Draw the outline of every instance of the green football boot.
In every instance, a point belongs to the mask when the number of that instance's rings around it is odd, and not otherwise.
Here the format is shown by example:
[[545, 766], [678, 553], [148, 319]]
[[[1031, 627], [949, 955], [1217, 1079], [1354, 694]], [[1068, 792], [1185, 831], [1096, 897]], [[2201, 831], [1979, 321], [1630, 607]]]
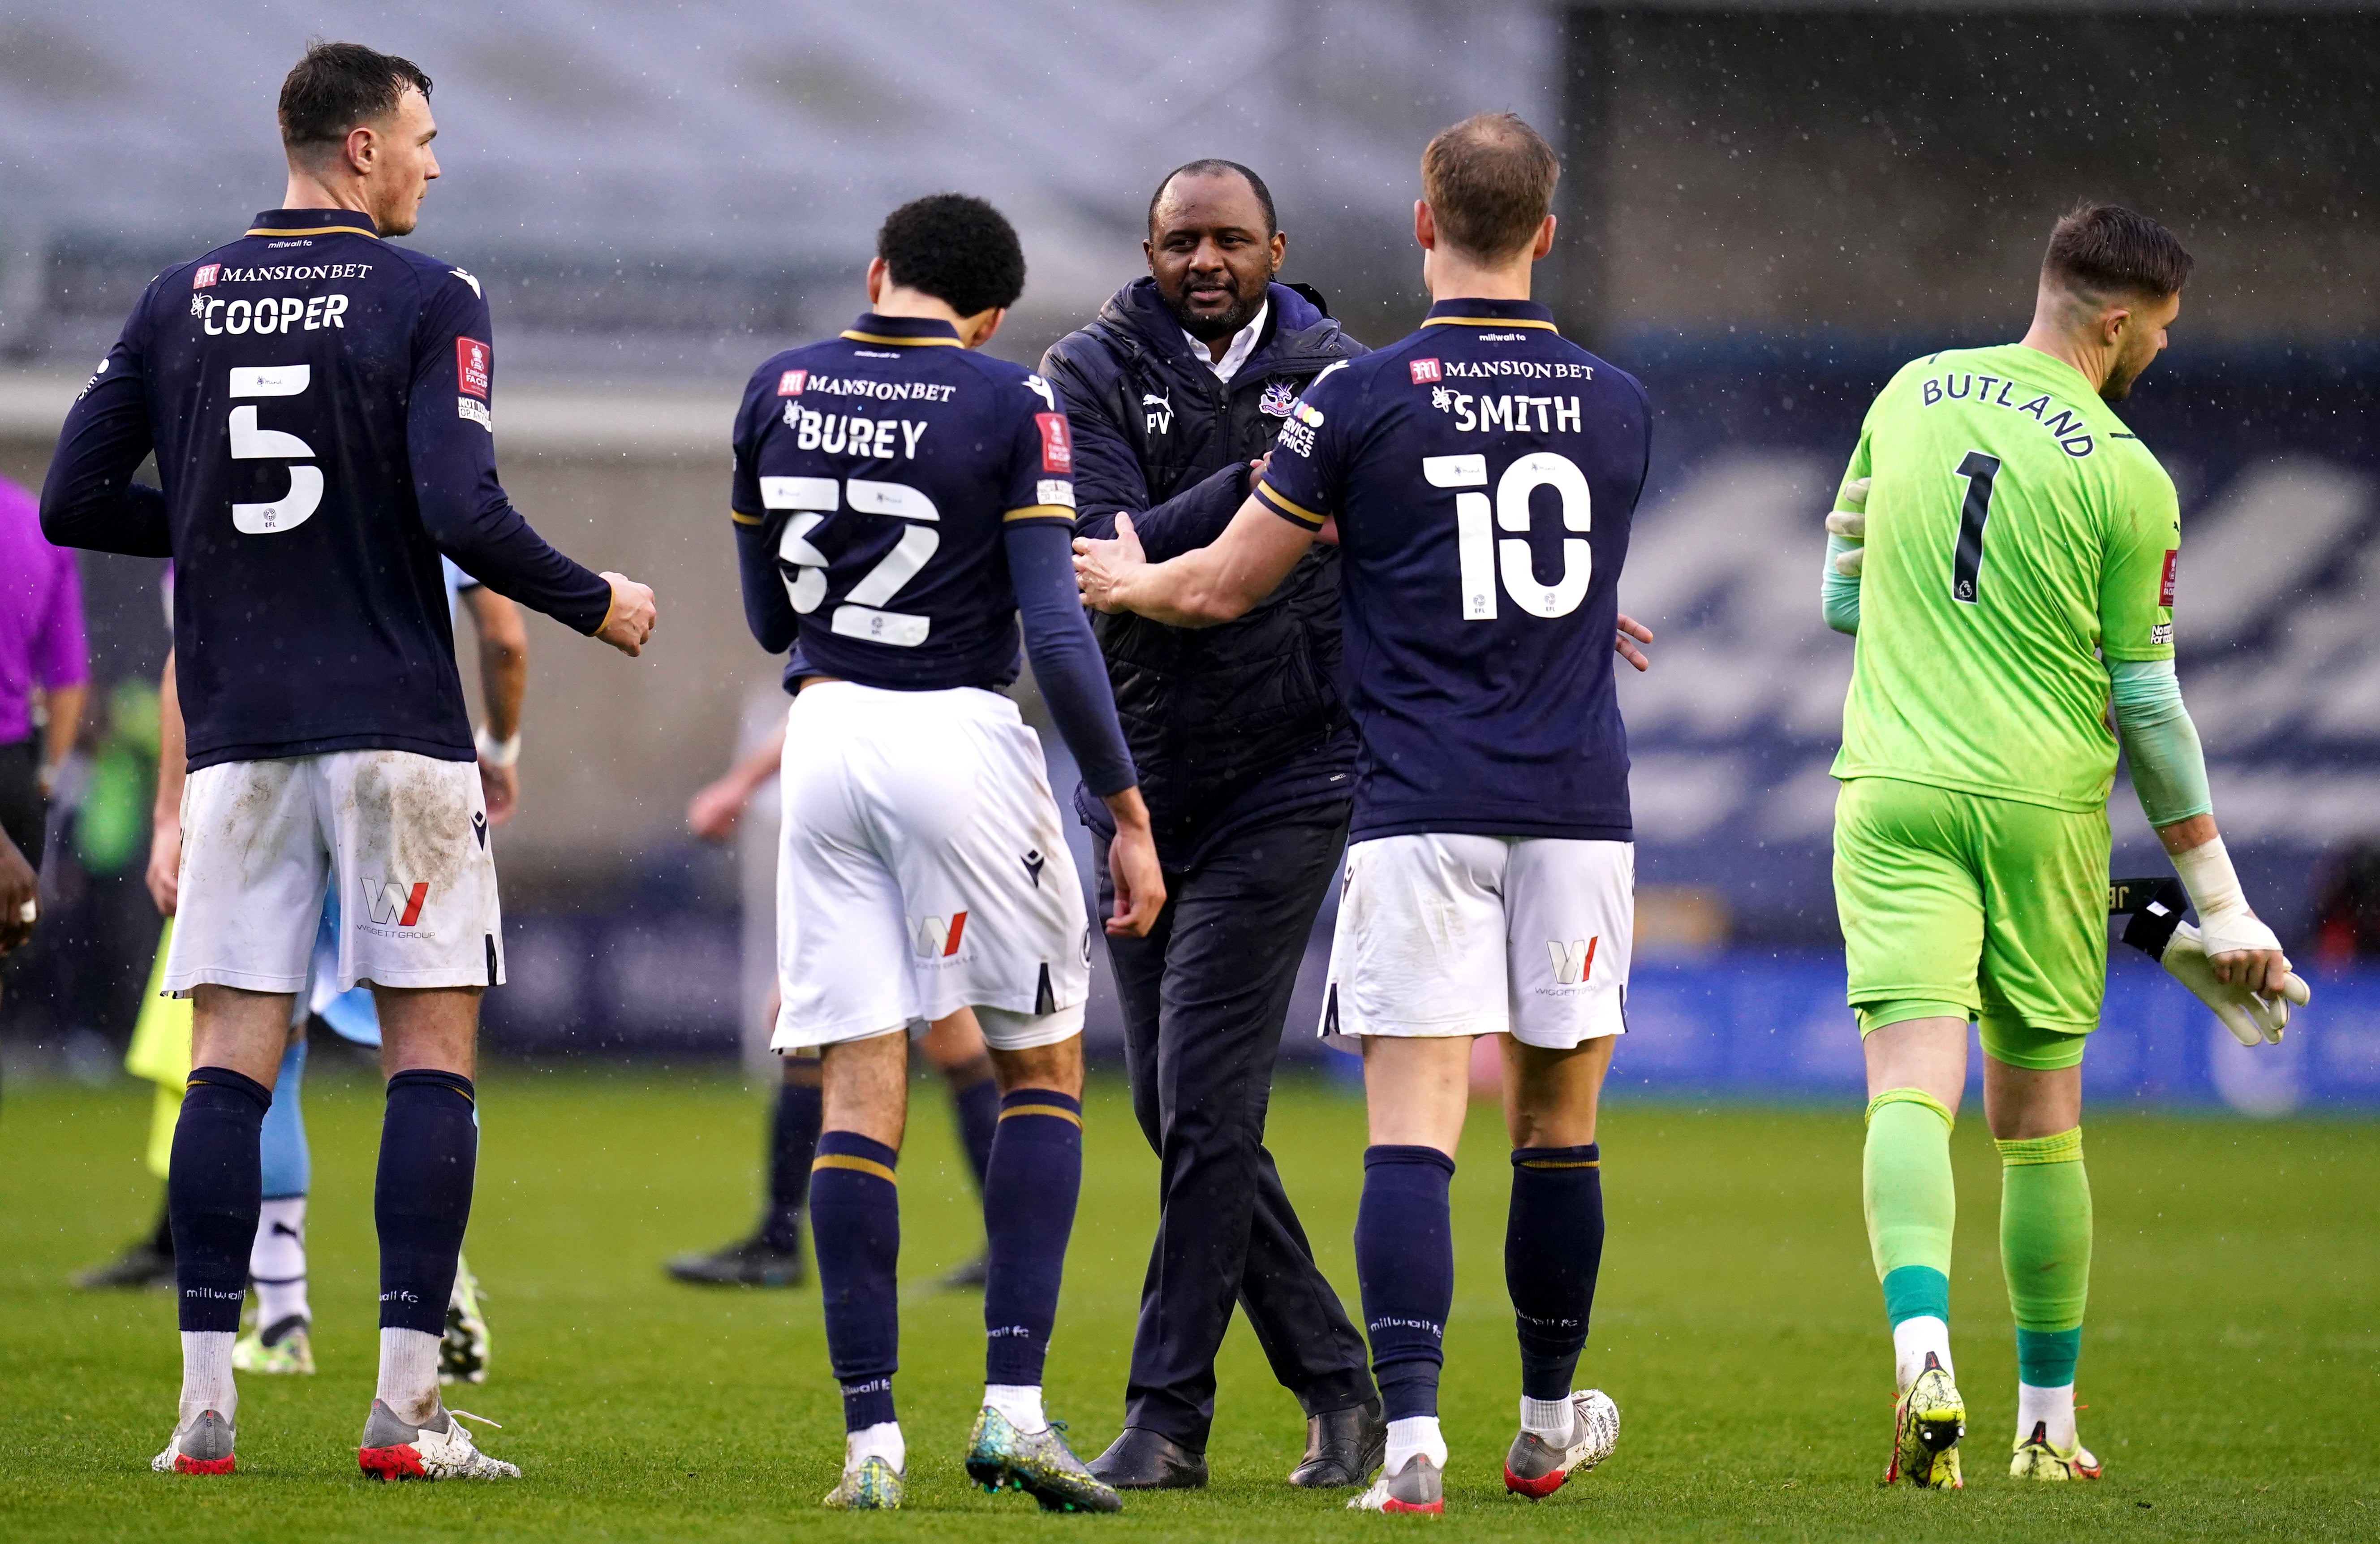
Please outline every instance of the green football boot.
[[1115, 1513], [1123, 1510], [1119, 1493], [1089, 1473], [1062, 1439], [1063, 1422], [1050, 1422], [1040, 1432], [1022, 1433], [1001, 1413], [988, 1406], [981, 1409], [973, 1429], [965, 1467], [970, 1477], [987, 1492], [1015, 1489], [1031, 1495], [1044, 1511]]
[[1929, 1351], [1923, 1369], [1895, 1402], [1895, 1451], [1883, 1483], [1899, 1481], [1927, 1488], [1962, 1489], [1958, 1443], [1964, 1435], [1964, 1404], [1949, 1372]]
[[260, 1374], [311, 1375], [317, 1370], [311, 1356], [308, 1320], [301, 1315], [291, 1315], [273, 1324], [243, 1336], [235, 1343], [231, 1361], [235, 1371]]
[[845, 1468], [837, 1486], [823, 1498], [821, 1505], [832, 1510], [897, 1510], [902, 1506], [905, 1475], [880, 1456], [870, 1455]]
[[490, 1350], [490, 1330], [483, 1311], [480, 1285], [465, 1261], [458, 1257], [456, 1273], [446, 1314], [444, 1333], [440, 1351], [439, 1379], [442, 1385], [485, 1383]]

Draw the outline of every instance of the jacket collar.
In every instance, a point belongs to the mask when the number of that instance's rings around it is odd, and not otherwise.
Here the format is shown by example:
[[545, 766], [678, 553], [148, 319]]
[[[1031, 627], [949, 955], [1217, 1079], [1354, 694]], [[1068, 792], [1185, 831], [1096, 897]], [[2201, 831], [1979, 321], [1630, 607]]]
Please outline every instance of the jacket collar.
[[245, 234], [250, 237], [275, 236], [312, 236], [336, 234], [355, 234], [378, 238], [377, 225], [369, 214], [357, 211], [334, 209], [277, 209], [260, 213]]
[[1530, 327], [1558, 332], [1548, 308], [1532, 300], [1462, 298], [1440, 300], [1431, 307], [1424, 322], [1423, 326], [1472, 324]]
[[839, 334], [843, 339], [868, 344], [915, 346], [962, 346], [955, 326], [946, 322], [932, 318], [892, 317], [870, 312], [861, 314], [852, 326]]

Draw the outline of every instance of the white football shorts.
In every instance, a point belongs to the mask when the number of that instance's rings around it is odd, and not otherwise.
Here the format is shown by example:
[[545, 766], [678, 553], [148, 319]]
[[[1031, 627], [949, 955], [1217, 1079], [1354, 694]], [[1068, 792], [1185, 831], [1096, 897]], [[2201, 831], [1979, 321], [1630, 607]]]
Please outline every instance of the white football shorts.
[[367, 981], [391, 988], [488, 987], [504, 979], [497, 883], [478, 766], [402, 751], [377, 749], [218, 764], [191, 772], [184, 788], [178, 911], [163, 986], [175, 994], [204, 982], [267, 992], [297, 993], [306, 987], [327, 886], [336, 884], [339, 900], [334, 974], [338, 991]]
[[1354, 843], [1348, 849], [1319, 1032], [1341, 1050], [1366, 1036], [1439, 1038], [1509, 1033], [1524, 1044], [1560, 1051], [1625, 1030], [1624, 1002], [1633, 933], [1633, 843], [1414, 833]]
[[895, 691], [826, 681], [802, 690], [790, 707], [783, 768], [777, 933], [781, 1008], [771, 1045], [784, 1051], [870, 1037], [975, 1006], [989, 1044], [1006, 1051], [1060, 1042], [1080, 1032], [1088, 989], [1089, 921], [1038, 737], [1006, 697], [983, 689]]

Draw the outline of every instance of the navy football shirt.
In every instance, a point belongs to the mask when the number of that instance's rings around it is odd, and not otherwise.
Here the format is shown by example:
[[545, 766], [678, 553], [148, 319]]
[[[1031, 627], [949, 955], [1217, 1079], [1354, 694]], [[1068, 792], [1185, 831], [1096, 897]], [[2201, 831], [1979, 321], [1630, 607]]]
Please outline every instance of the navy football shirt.
[[1632, 838], [1627, 749], [1613, 679], [1618, 583], [1649, 454], [1649, 406], [1639, 383], [1558, 335], [1546, 307], [1524, 301], [1451, 300], [1438, 303], [1415, 335], [1317, 376], [1284, 425], [1256, 495], [1279, 516], [1311, 529], [1335, 516], [1342, 557], [1345, 684], [1363, 745], [1351, 840], [1421, 832], [1608, 840]]
[[[1018, 602], [1002, 531], [1014, 522], [1058, 521], [1070, 532], [1074, 508], [1071, 432], [1050, 385], [1026, 369], [966, 349], [946, 322], [867, 314], [835, 339], [776, 354], [752, 376], [735, 426], [734, 518], [767, 539], [757, 548], [742, 541], [748, 620], [766, 646], [795, 649], [795, 668], [882, 688], [917, 690], [1006, 686], [1019, 675]], [[755, 573], [748, 556], [758, 551], [772, 567]]]
[[[611, 602], [610, 584], [552, 549], [511, 507], [496, 477], [491, 417], [492, 358], [489, 314], [478, 280], [463, 270], [380, 239], [369, 216], [338, 209], [267, 211], [241, 238], [158, 275], [68, 415], [42, 495], [44, 529], [60, 544], [175, 558], [176, 670], [192, 771], [220, 762], [382, 748], [460, 761], [475, 758], [440, 560], [442, 550], [488, 587], [589, 634], [601, 627]], [[153, 447], [163, 492], [132, 485], [131, 473]]]

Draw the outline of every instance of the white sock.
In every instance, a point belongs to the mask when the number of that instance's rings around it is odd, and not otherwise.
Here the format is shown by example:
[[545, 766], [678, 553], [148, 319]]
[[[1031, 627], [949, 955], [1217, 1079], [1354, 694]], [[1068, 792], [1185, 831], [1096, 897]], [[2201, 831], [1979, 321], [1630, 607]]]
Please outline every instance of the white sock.
[[1955, 1377], [1949, 1347], [1948, 1326], [1944, 1319], [1931, 1316], [1918, 1316], [1904, 1320], [1893, 1328], [1897, 1391], [1905, 1390], [1924, 1370], [1926, 1353], [1935, 1355], [1943, 1369]]
[[380, 1357], [376, 1397], [404, 1422], [418, 1426], [429, 1422], [440, 1408], [438, 1371], [442, 1336], [406, 1329], [382, 1327], [380, 1332]]
[[2036, 1423], [2046, 1423], [2047, 1441], [2054, 1447], [2066, 1450], [2077, 1444], [2077, 1435], [2072, 1384], [2051, 1389], [2034, 1386], [2020, 1382], [2016, 1437], [2020, 1442], [2030, 1438]]
[[898, 1473], [905, 1473], [905, 1442], [898, 1421], [874, 1424], [861, 1430], [846, 1433], [845, 1470], [853, 1469], [870, 1456], [881, 1458]]
[[1447, 1452], [1438, 1416], [1402, 1418], [1389, 1422], [1383, 1473], [1391, 1476], [1401, 1473], [1414, 1456], [1426, 1456], [1442, 1471], [1447, 1462]]
[[236, 1333], [229, 1331], [181, 1332], [184, 1361], [184, 1376], [177, 1414], [177, 1429], [211, 1408], [228, 1421], [235, 1422], [237, 1398], [231, 1360]]
[[1041, 1387], [1038, 1385], [986, 1385], [983, 1400], [984, 1405], [997, 1411], [1022, 1434], [1032, 1434], [1046, 1429], [1048, 1423], [1043, 1410]]
[[268, 1330], [292, 1314], [311, 1320], [307, 1296], [307, 1263], [303, 1232], [307, 1198], [303, 1195], [264, 1200], [250, 1258], [250, 1274], [256, 1283], [259, 1303], [258, 1320], [259, 1330]]
[[1569, 1397], [1549, 1401], [1539, 1401], [1524, 1395], [1520, 1398], [1520, 1416], [1523, 1429], [1555, 1445], [1566, 1446], [1574, 1429], [1575, 1415], [1574, 1405]]

